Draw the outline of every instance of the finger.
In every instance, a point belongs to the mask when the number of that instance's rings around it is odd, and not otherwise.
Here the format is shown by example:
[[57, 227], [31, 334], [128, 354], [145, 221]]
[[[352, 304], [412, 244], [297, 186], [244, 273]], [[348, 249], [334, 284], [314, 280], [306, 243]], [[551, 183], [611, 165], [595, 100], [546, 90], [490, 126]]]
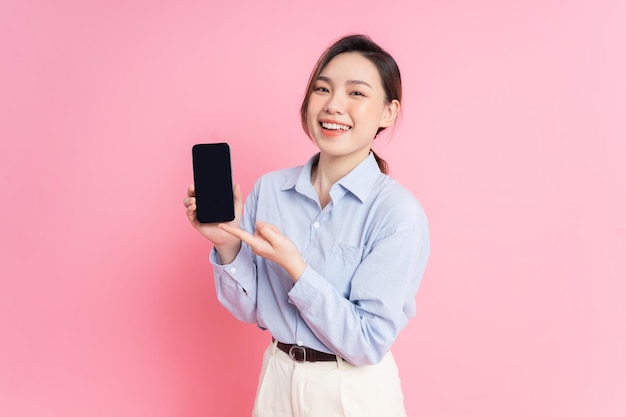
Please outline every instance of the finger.
[[277, 227], [271, 224], [259, 221], [256, 224], [256, 229], [261, 237], [271, 243], [276, 241], [276, 239], [281, 238], [282, 235]]
[[255, 225], [256, 228], [267, 229], [273, 230], [275, 232], [279, 234], [281, 234], [280, 230], [273, 224], [258, 220]]
[[187, 190], [187, 196], [190, 197], [195, 197], [195, 188], [194, 184], [190, 184]]
[[243, 201], [241, 193], [241, 188], [239, 184], [236, 184], [233, 189], [234, 195], [234, 202], [235, 214], [237, 215], [242, 213], [243, 209]]
[[196, 207], [194, 203], [193, 205], [189, 205], [187, 208], [187, 215], [190, 221], [191, 222], [195, 224], [197, 222], [196, 211]]
[[196, 201], [195, 197], [186, 197], [183, 199], [183, 203], [186, 207], [195, 206], [196, 202]]
[[224, 223], [219, 223], [219, 227], [223, 230], [238, 238], [248, 244], [252, 246], [255, 241], [255, 237], [248, 232], [238, 227], [233, 227], [229, 225]]

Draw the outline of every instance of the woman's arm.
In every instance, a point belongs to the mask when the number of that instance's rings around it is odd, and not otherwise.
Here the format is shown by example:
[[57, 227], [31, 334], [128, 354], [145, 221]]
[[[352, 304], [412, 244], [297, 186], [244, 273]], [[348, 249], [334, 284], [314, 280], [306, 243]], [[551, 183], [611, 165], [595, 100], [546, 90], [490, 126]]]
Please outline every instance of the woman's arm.
[[342, 294], [325, 278], [305, 263], [296, 246], [274, 226], [263, 222], [257, 222], [257, 228], [253, 233], [236, 228], [220, 225], [225, 230], [237, 237], [247, 244], [255, 254], [266, 258], [281, 265], [290, 275], [295, 284], [288, 294], [290, 300], [299, 310], [303, 319], [319, 340], [336, 353], [355, 365], [365, 365], [379, 362], [388, 351], [401, 330], [415, 313], [415, 296], [430, 252], [427, 220], [421, 211], [407, 215], [406, 208], [401, 208], [396, 215], [398, 222], [382, 232], [356, 270], [351, 281], [351, 289], [348, 299]]
[[425, 225], [412, 228], [399, 229], [375, 242], [370, 251], [358, 267], [352, 279], [349, 297], [345, 298], [334, 286], [312, 268], [308, 267], [289, 293], [289, 299], [299, 310], [304, 320], [318, 339], [333, 351], [355, 365], [364, 365], [378, 363], [389, 350], [401, 330], [415, 313], [415, 297], [430, 252], [427, 226]]
[[[250, 323], [257, 324], [257, 271], [253, 256], [248, 246], [241, 244], [241, 240], [221, 229], [225, 224], [217, 226], [222, 234], [228, 235], [240, 243], [240, 249], [232, 255], [233, 252], [223, 252], [216, 248], [211, 252], [210, 259], [213, 268], [217, 297], [221, 304], [239, 320]], [[257, 191], [256, 186], [251, 195], [247, 198], [243, 212], [239, 211], [240, 215], [240, 223], [236, 224], [232, 223], [227, 224], [238, 230], [250, 230], [256, 211]]]

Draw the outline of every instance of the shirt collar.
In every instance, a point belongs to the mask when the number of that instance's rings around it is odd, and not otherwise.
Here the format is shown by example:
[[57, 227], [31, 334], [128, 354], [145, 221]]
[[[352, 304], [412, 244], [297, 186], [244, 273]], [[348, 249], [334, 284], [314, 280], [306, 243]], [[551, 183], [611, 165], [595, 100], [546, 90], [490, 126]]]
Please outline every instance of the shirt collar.
[[[363, 203], [371, 191], [376, 180], [381, 173], [373, 153], [370, 152], [367, 158], [360, 163], [351, 171], [336, 183], [354, 195]], [[311, 192], [315, 193], [311, 183], [311, 170], [313, 166], [317, 161], [319, 157], [319, 153], [308, 160], [308, 162], [299, 170], [293, 171], [292, 175], [287, 178], [281, 190], [288, 190], [294, 188], [299, 192], [308, 196]]]

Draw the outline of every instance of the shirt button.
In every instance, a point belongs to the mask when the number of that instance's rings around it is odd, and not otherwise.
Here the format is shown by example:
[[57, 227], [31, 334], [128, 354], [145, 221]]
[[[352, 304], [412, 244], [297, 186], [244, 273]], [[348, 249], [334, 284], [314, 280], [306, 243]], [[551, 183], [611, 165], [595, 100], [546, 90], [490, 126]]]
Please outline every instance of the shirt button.
[[314, 224], [313, 222], [313, 228], [317, 229], [317, 228], [321, 227], [320, 226], [319, 222], [315, 222]]
[[303, 346], [304, 344], [302, 340], [299, 340], [296, 342], [298, 346]]
[[236, 267], [232, 267], [231, 269], [230, 267], [230, 271], [233, 275], [234, 274], [237, 272], [237, 268]]

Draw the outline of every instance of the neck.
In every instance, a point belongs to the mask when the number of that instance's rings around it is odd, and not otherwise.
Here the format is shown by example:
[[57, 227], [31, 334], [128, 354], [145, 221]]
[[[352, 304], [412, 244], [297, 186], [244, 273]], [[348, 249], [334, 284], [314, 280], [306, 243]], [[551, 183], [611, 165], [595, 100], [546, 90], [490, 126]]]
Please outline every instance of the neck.
[[336, 158], [322, 154], [320, 154], [318, 161], [313, 166], [311, 172], [311, 182], [318, 195], [322, 208], [330, 201], [330, 189], [334, 184], [350, 172], [369, 155], [369, 151], [365, 158], [349, 160], [345, 158]]

